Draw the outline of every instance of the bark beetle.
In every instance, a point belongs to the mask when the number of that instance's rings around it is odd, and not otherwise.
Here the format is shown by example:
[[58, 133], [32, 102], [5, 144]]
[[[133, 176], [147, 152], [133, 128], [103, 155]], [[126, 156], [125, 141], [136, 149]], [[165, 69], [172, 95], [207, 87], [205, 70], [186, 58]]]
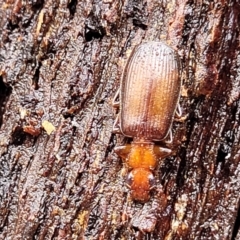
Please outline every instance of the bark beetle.
[[[123, 2], [110, 0], [98, 1], [31, 1], [27, 2], [19, 1], [0, 1], [0, 159], [0, 239], [220, 239], [233, 239], [239, 237], [240, 145], [240, 126], [239, 122], [240, 108], [240, 54], [239, 31], [240, 7], [238, 0], [218, 1], [141, 1], [131, 0]], [[183, 82], [181, 101], [184, 117], [173, 124], [174, 141], [171, 147], [176, 154], [160, 162], [156, 174], [158, 178], [157, 185], [149, 202], [142, 204], [131, 201], [125, 181], [126, 168], [114, 152], [114, 147], [130, 140], [111, 133], [116, 114], [111, 105], [111, 101], [120, 83], [120, 76], [127, 57], [135, 45], [148, 40], [162, 40], [177, 50], [182, 62], [182, 76]]]

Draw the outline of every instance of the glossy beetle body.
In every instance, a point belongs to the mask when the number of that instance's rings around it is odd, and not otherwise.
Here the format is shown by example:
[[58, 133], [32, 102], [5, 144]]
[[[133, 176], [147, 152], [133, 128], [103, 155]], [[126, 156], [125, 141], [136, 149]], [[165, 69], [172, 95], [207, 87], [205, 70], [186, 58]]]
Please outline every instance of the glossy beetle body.
[[149, 42], [138, 46], [133, 51], [125, 68], [123, 73], [120, 93], [120, 129], [123, 134], [130, 137], [137, 137], [152, 140], [161, 140], [165, 138], [170, 128], [178, 100], [181, 83], [179, 77], [179, 69], [177, 57], [174, 51], [166, 45], [160, 42]]
[[151, 183], [154, 177], [152, 172], [155, 168], [157, 164], [157, 159], [165, 157], [171, 153], [171, 149], [155, 146], [153, 141], [161, 141], [168, 135], [177, 106], [181, 87], [181, 81], [179, 75], [179, 61], [175, 51], [165, 44], [161, 42], [147, 42], [135, 47], [127, 63], [122, 76], [120, 92], [120, 100], [119, 104], [120, 109], [119, 118], [119, 125], [120, 131], [123, 135], [134, 138], [132, 144], [115, 148], [115, 150], [126, 162], [128, 166], [132, 170], [129, 175], [129, 181], [133, 199], [143, 202], [149, 200], [149, 193], [151, 189]]

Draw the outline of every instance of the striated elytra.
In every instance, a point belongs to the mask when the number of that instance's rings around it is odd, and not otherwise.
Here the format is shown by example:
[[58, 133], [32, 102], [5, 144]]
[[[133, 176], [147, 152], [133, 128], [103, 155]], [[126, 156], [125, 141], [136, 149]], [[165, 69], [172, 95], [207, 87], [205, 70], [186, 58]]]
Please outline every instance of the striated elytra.
[[117, 131], [128, 137], [134, 138], [132, 143], [116, 147], [115, 151], [126, 163], [130, 171], [128, 178], [128, 184], [131, 190], [131, 195], [134, 200], [145, 202], [149, 200], [150, 196], [150, 191], [153, 185], [154, 178], [153, 171], [156, 167], [158, 159], [162, 159], [171, 154], [171, 149], [155, 145], [154, 141], [163, 141], [169, 134], [179, 98], [181, 85], [181, 80], [179, 74], [179, 60], [175, 51], [167, 45], [162, 42], [146, 42], [135, 47], [131, 55], [128, 60], [122, 75], [119, 97], [120, 101], [117, 103], [118, 93], [115, 97], [114, 102], [115, 107], [120, 107], [120, 113], [114, 125], [114, 131]]

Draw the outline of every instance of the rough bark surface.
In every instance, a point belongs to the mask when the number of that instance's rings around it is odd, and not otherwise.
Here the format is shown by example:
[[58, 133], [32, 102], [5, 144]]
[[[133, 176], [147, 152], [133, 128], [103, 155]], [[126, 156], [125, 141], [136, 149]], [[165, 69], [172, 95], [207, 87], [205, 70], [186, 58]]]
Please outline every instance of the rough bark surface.
[[[10, 240], [27, 239], [206, 239], [239, 239], [240, 145], [240, 43], [239, 39], [240, 5], [239, 0], [205, 1], [180, 0], [172, 1], [147, 0], [143, 1], [132, 0], [122, 1], [105, 0], [85, 1], [42, 1], [0, 0], [0, 239]], [[130, 140], [120, 135], [113, 134], [111, 129], [117, 114], [110, 103], [119, 86], [122, 69], [130, 52], [136, 44], [149, 40], [164, 41], [175, 49], [181, 57], [183, 83], [180, 102], [183, 110], [183, 118], [173, 123], [173, 142], [170, 147], [174, 150], [174, 155], [160, 162], [156, 173], [158, 180], [150, 201], [144, 204], [133, 202], [130, 197], [129, 191], [124, 180], [127, 172], [125, 165], [114, 153], [114, 147]]]

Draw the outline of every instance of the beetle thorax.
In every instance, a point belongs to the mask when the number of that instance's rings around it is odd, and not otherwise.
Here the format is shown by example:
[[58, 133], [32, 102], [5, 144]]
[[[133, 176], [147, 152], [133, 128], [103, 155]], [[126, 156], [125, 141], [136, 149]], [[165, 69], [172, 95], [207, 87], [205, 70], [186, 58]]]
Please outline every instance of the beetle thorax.
[[138, 168], [142, 168], [152, 170], [154, 169], [156, 165], [157, 159], [154, 153], [154, 143], [150, 142], [140, 141], [133, 141], [131, 145], [131, 150], [128, 156], [127, 161], [129, 167], [134, 169]]

